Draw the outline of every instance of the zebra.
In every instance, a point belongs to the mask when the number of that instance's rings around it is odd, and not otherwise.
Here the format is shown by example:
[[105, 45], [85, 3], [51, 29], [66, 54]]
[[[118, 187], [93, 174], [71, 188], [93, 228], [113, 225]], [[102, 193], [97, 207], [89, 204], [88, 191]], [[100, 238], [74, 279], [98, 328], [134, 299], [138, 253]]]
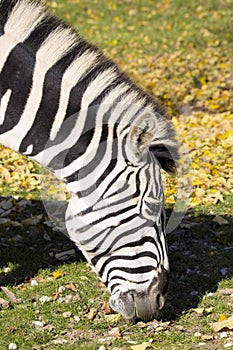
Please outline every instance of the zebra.
[[165, 229], [164, 195], [160, 169], [170, 172], [175, 172], [178, 148], [174, 130], [162, 106], [149, 94], [130, 80], [113, 61], [105, 57], [100, 49], [83, 39], [78, 32], [57, 18], [36, 0], [0, 0], [0, 144], [32, 159], [51, 170], [57, 177], [65, 183], [70, 196], [66, 214], [65, 223], [70, 238], [82, 252], [94, 271], [110, 292], [110, 307], [130, 321], [139, 320], [148, 321], [156, 317], [164, 305], [168, 289], [169, 266]]

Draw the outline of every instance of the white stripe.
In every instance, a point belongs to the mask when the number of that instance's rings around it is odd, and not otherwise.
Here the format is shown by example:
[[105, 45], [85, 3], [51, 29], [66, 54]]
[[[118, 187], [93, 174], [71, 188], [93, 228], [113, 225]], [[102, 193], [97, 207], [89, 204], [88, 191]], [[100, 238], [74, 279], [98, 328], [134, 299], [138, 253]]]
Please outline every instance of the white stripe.
[[[103, 280], [106, 280], [108, 273], [111, 269], [112, 268], [114, 268], [114, 271], [110, 272], [109, 277], [109, 279], [111, 275], [118, 275], [127, 277], [131, 280], [134, 280], [135, 282], [144, 281], [148, 279], [148, 275], [152, 275], [151, 274], [155, 275], [155, 273], [150, 271], [144, 274], [140, 273], [134, 274], [129, 272], [125, 272], [119, 269], [122, 267], [122, 268], [126, 267], [131, 268], [139, 268], [143, 266], [152, 266], [156, 267], [157, 264], [154, 258], [144, 256], [135, 260], [127, 260], [127, 256], [131, 255], [129, 254], [124, 256], [126, 259], [123, 258], [111, 261], [108, 262], [104, 269], [104, 272], [102, 276]], [[104, 262], [102, 258], [97, 265], [95, 267], [97, 271], [101, 271], [100, 270]], [[153, 253], [154, 248], [151, 244], [150, 250], [152, 247], [152, 251]], [[135, 247], [134, 254], [135, 252], [136, 254], [137, 250]], [[121, 255], [121, 251], [118, 251], [118, 254]], [[114, 257], [114, 254], [112, 254], [111, 257]], [[108, 260], [109, 256], [108, 257], [104, 260]], [[107, 248], [107, 246], [106, 246], [102, 248]]]
[[[58, 29], [50, 34], [46, 39], [41, 48], [37, 51], [36, 58], [36, 62], [33, 75], [33, 81], [31, 91], [27, 101], [26, 105], [19, 121], [14, 127], [14, 128], [7, 132], [2, 135], [2, 139], [5, 140], [4, 144], [17, 151], [18, 151], [21, 143], [23, 139], [33, 125], [43, 94], [43, 88], [44, 80], [46, 73], [50, 67], [54, 65], [74, 43], [75, 37], [70, 35], [70, 31], [68, 30]], [[61, 45], [57, 45], [57, 43], [64, 43]]]
[[[105, 215], [109, 214], [110, 208], [112, 212], [116, 212], [121, 209], [126, 203], [122, 204], [122, 200], [128, 197], [127, 206], [133, 205], [138, 206], [140, 205], [139, 199], [140, 195], [133, 197], [133, 195], [135, 192], [134, 183], [129, 184], [130, 186], [124, 191], [109, 198], [105, 199], [101, 199], [103, 196], [103, 194], [107, 187], [114, 178], [114, 175], [116, 176], [117, 172], [115, 169], [117, 169], [119, 173], [123, 168], [117, 164], [114, 170], [108, 175], [107, 182], [105, 177], [105, 179], [98, 188], [94, 190], [92, 194], [84, 198], [85, 202], [91, 207], [93, 206], [93, 211], [100, 211], [102, 216], [105, 212]], [[128, 172], [126, 170], [122, 175], [122, 177], [118, 179], [116, 183], [111, 186], [107, 194], [113, 193], [117, 191], [117, 190], [121, 191], [123, 186], [126, 184], [126, 177]], [[94, 197], [94, 202], [91, 197], [91, 196]], [[98, 199], [100, 201], [96, 203]], [[134, 211], [137, 211], [136, 207]], [[115, 173], [113, 176], [112, 173]]]
[[[107, 143], [107, 148], [103, 158], [102, 158], [100, 163], [96, 165], [95, 169], [90, 173], [83, 178], [78, 181], [76, 188], [76, 192], [79, 191], [81, 192], [84, 191], [92, 185], [95, 184], [110, 163], [112, 159], [112, 151], [113, 133], [113, 129], [109, 129], [108, 141], [106, 141]], [[84, 198], [85, 206], [87, 208], [91, 206], [97, 202], [102, 195], [102, 193], [105, 189], [108, 184], [109, 183], [103, 183], [99, 186], [98, 190], [97, 188], [87, 197]], [[91, 151], [89, 154], [89, 151], [86, 155], [86, 161], [85, 163], [81, 163], [81, 167], [85, 166], [90, 160], [91, 156]], [[119, 164], [119, 170], [122, 170], [122, 166], [121, 168]], [[101, 213], [104, 214], [104, 211]], [[82, 207], [83, 211], [84, 207]], [[63, 175], [63, 170], [62, 173]]]
[[[76, 201], [71, 201], [69, 204], [69, 212], [73, 215], [72, 219], [66, 221], [66, 225], [70, 235], [71, 240], [75, 242], [81, 242], [86, 250], [91, 250], [95, 246], [102, 240], [106, 233], [106, 230], [102, 235], [98, 234], [95, 239], [96, 240], [92, 239], [88, 244], [83, 244], [86, 240], [91, 238], [99, 232], [105, 229], [110, 228], [104, 242], [99, 247], [99, 252], [104, 251], [108, 247], [113, 247], [113, 241], [114, 243], [114, 249], [118, 248], [125, 245], [127, 243], [136, 241], [139, 239], [138, 232], [139, 231], [132, 233], [132, 228], [138, 227], [145, 224], [145, 227], [140, 229], [140, 237], [150, 236], [154, 237], [154, 229], [150, 227], [146, 226], [146, 220], [136, 217], [129, 222], [119, 225], [121, 219], [127, 218], [131, 215], [135, 214], [135, 208], [128, 211], [122, 215], [116, 217], [112, 216], [112, 217], [97, 224], [91, 224], [96, 220], [100, 219], [101, 215], [101, 211], [98, 213], [94, 213], [93, 217], [90, 213], [84, 216], [74, 216], [77, 208], [83, 205], [83, 200], [84, 199], [80, 198]], [[84, 226], [89, 225], [88, 230], [84, 232], [80, 232]], [[119, 237], [121, 234], [127, 232], [128, 230], [128, 235], [122, 235], [120, 239]], [[102, 213], [102, 217], [106, 215], [106, 213]], [[114, 240], [118, 237], [119, 238], [115, 243]], [[97, 254], [94, 252], [93, 256]]]
[[[105, 88], [110, 85], [115, 78], [117, 74], [111, 68], [99, 74], [95, 79], [96, 80], [91, 81], [84, 94], [82, 99], [81, 106], [81, 110], [76, 118], [76, 122], [70, 134], [64, 141], [59, 144], [46, 149], [46, 150], [41, 152], [33, 158], [43, 165], [47, 165], [55, 156], [66, 149], [69, 149], [75, 144], [82, 134], [84, 125], [85, 125], [86, 117], [88, 109], [88, 105], [97, 97], [98, 97]], [[56, 176], [61, 179], [65, 176], [61, 170], [57, 170], [59, 171], [55, 172]], [[69, 117], [67, 121], [69, 124]], [[72, 118], [75, 116], [71, 116]]]
[[[103, 117], [110, 107], [114, 104], [115, 100], [129, 88], [129, 86], [125, 84], [121, 84], [114, 89], [110, 91], [108, 95], [102, 101], [97, 112], [95, 126], [95, 131], [92, 139], [85, 153], [77, 159], [63, 169], [62, 172], [63, 176], [66, 177], [70, 175], [75, 171], [83, 167], [83, 165], [91, 161], [95, 157], [102, 131], [103, 121]], [[75, 185], [76, 189], [77, 187], [76, 183]]]
[[42, 19], [45, 15], [45, 10], [39, 5], [28, 1], [22, 0], [17, 2], [10, 15], [4, 27], [4, 32], [12, 35], [17, 41], [21, 41], [25, 40], [38, 24]]
[[116, 76], [115, 67], [106, 70], [102, 72], [90, 83], [85, 92], [82, 99], [81, 108], [82, 110], [85, 109], [87, 110], [88, 107], [95, 98], [99, 96], [104, 89], [110, 85]]
[[65, 117], [66, 112], [69, 101], [70, 93], [71, 89], [75, 86], [84, 74], [91, 68], [95, 66], [94, 64], [97, 58], [97, 53], [96, 53], [89, 50], [79, 57], [75, 59], [65, 72], [62, 79], [60, 96], [59, 107], [55, 117], [54, 122], [51, 129], [50, 135], [50, 139], [53, 140], [55, 139]]
[[27, 147], [26, 152], [23, 153], [23, 154], [28, 156], [32, 153], [33, 149], [33, 145], [31, 144]]
[[[102, 119], [105, 113], [110, 107], [114, 105], [115, 100], [129, 88], [125, 83], [110, 92], [102, 102], [97, 114], [95, 130], [95, 133], [85, 153], [80, 157], [61, 170], [62, 177], [67, 177], [76, 171], [82, 168], [87, 163], [91, 162], [91, 160], [95, 158], [101, 135], [103, 123]], [[114, 125], [114, 121], [118, 119], [124, 109], [129, 107], [125, 116], [119, 121], [121, 129], [132, 120], [132, 118], [141, 107], [140, 101], [145, 102], [142, 100], [138, 100], [138, 96], [136, 92], [132, 92], [123, 97], [120, 103], [115, 104], [115, 105], [111, 112], [111, 115], [108, 121], [109, 132], [112, 131], [110, 127]], [[108, 148], [100, 164], [95, 168], [93, 172], [87, 175], [84, 179], [71, 183], [67, 185], [68, 190], [76, 192], [79, 190], [83, 191], [90, 186], [90, 183], [95, 183], [98, 174], [99, 177], [112, 159], [111, 139], [108, 135], [107, 146]], [[105, 190], [107, 185], [104, 181], [98, 188], [99, 197]], [[118, 160], [122, 155], [122, 148], [120, 142], [118, 145]], [[96, 203], [90, 199], [87, 199], [87, 204]], [[108, 180], [111, 181], [111, 176], [108, 176]], [[129, 105], [129, 101], [131, 101], [132, 105]], [[95, 198], [97, 194], [93, 194]], [[114, 172], [111, 173], [114, 177]], [[117, 164], [119, 170], [119, 163], [118, 165]]]
[[163, 115], [161, 118], [161, 115], [159, 119], [157, 116], [157, 127], [158, 131], [156, 135], [156, 140], [153, 141], [151, 145], [151, 146], [155, 146], [162, 143], [164, 146], [169, 147], [177, 147], [177, 142], [172, 135], [172, 133], [173, 133], [171, 124]]
[[4, 95], [3, 96], [0, 103], [0, 125], [2, 125], [4, 123], [6, 110], [12, 93], [12, 90], [8, 89]]
[[[114, 269], [113, 271], [109, 273], [108, 277], [108, 281], [109, 280], [116, 276], [119, 276], [127, 280], [126, 284], [129, 289], [129, 280], [130, 282], [130, 287], [132, 286], [132, 282], [135, 282], [136, 286], [136, 290], [141, 289], [141, 288], [145, 290], [145, 287], [141, 286], [141, 284], [139, 288], [137, 283], [141, 281], [145, 281], [149, 280], [152, 281], [155, 276], [155, 270], [142, 273], [135, 273], [125, 272], [121, 270]], [[156, 260], [151, 260], [151, 265], [156, 267], [157, 263], [156, 264]], [[128, 262], [128, 266], [126, 267], [138, 267], [133, 265], [133, 261], [131, 266], [130, 262], [126, 261], [125, 264]], [[105, 272], [101, 279], [106, 282], [106, 271], [103, 272]], [[141, 259], [143, 266], [146, 266], [146, 263], [142, 260]], [[114, 284], [116, 283], [116, 279], [114, 278]], [[148, 286], [148, 281], [144, 283]], [[109, 289], [111, 284], [108, 284]], [[122, 281], [121, 279], [121, 283], [122, 285]]]
[[[143, 105], [145, 101], [145, 99], [141, 98], [138, 93], [138, 92], [134, 91], [130, 91], [129, 93], [125, 95], [117, 106], [117, 107], [112, 115], [110, 121], [115, 122], [117, 119], [119, 124], [118, 127], [119, 131], [126, 126], [130, 124], [135, 117], [135, 115], [138, 111]], [[123, 113], [122, 117], [121, 114], [127, 107], [127, 113]], [[119, 118], [121, 116], [121, 118], [122, 119], [118, 120]]]
[[34, 4], [27, 1], [19, 1], [11, 13], [4, 27], [4, 34], [0, 38], [0, 71], [1, 71], [10, 53], [15, 46], [25, 40], [39, 23], [40, 23], [45, 15], [44, 11], [42, 7]]

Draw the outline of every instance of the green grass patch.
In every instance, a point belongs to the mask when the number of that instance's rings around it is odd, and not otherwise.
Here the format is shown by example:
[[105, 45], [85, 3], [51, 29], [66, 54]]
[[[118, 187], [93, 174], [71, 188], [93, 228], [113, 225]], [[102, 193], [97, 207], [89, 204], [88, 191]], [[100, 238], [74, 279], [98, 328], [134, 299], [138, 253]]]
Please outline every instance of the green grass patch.
[[[181, 225], [173, 232], [168, 235], [168, 240], [171, 270], [168, 299], [160, 319], [146, 324], [140, 323], [133, 325], [111, 314], [109, 319], [107, 304], [109, 294], [77, 251], [60, 261], [61, 253], [74, 250], [73, 244], [63, 235], [53, 228], [47, 225], [48, 217], [40, 201], [25, 201], [22, 209], [22, 200], [15, 200], [11, 213], [13, 220], [1, 225], [1, 248], [0, 284], [6, 286], [20, 302], [16, 303], [10, 301], [4, 291], [0, 291], [0, 298], [9, 301], [9, 307], [0, 311], [0, 322], [5, 325], [0, 329], [0, 348], [7, 348], [10, 343], [16, 343], [18, 349], [77, 349], [99, 349], [102, 345], [106, 348], [128, 349], [132, 346], [148, 341], [152, 349], [190, 349], [197, 348], [199, 343], [205, 343], [211, 348], [223, 348], [225, 343], [232, 341], [232, 332], [227, 332], [227, 338], [220, 337], [220, 333], [214, 333], [211, 324], [217, 321], [222, 313], [226, 318], [232, 315], [232, 289], [233, 285], [232, 270], [232, 217], [224, 214], [227, 207], [216, 207], [209, 212], [208, 208], [201, 208], [200, 212], [191, 210], [187, 212]], [[227, 224], [220, 225], [213, 220], [219, 214], [227, 220]], [[111, 330], [117, 327], [118, 336], [111, 335]], [[97, 315], [91, 321], [89, 318], [94, 309]], [[203, 309], [203, 312], [196, 313], [195, 308]], [[39, 217], [39, 222], [35, 225], [34, 219]]]
[[[18, 349], [26, 350], [101, 349], [129, 349], [148, 341], [148, 349], [223, 349], [225, 345], [233, 343], [233, 332], [226, 329], [224, 337], [213, 331], [211, 324], [218, 321], [221, 315], [227, 318], [232, 315], [233, 266], [232, 213], [233, 204], [232, 185], [232, 149], [231, 136], [227, 131], [231, 129], [232, 111], [231, 87], [232, 79], [232, 24], [230, 18], [232, 11], [232, 1], [200, 0], [194, 2], [174, 1], [94, 1], [47, 1], [47, 5], [58, 15], [80, 30], [82, 35], [103, 49], [106, 55], [114, 59], [142, 85], [166, 105], [176, 127], [182, 133], [182, 142], [190, 151], [194, 207], [188, 210], [181, 225], [168, 236], [171, 273], [168, 299], [160, 319], [146, 324], [129, 324], [121, 318], [109, 319], [107, 307], [108, 293], [65, 235], [61, 234], [56, 225], [49, 225], [50, 221], [40, 199], [41, 191], [46, 199], [55, 197], [59, 200], [63, 200], [64, 193], [54, 190], [58, 188], [50, 174], [44, 174], [40, 166], [5, 149], [1, 149], [1, 197], [0, 206], [3, 220], [0, 224], [0, 285], [4, 285], [21, 301], [17, 303], [11, 302], [4, 292], [0, 290], [0, 298], [9, 302], [8, 307], [0, 309], [0, 349], [8, 349], [9, 343], [15, 343]], [[169, 206], [174, 203], [175, 186], [168, 183], [167, 197]], [[89, 319], [93, 309], [97, 312], [95, 318]], [[117, 326], [119, 335], [110, 332]], [[57, 272], [61, 278], [55, 278]], [[197, 308], [204, 310], [198, 313]]]
[[142, 3], [140, 0], [130, 1], [107, 1], [103, 3], [100, 1], [66, 1], [59, 0], [55, 1], [47, 1], [47, 3], [54, 12], [76, 27], [79, 31], [93, 43], [104, 49], [107, 54], [115, 46], [117, 50], [116, 58], [137, 54], [142, 56], [148, 53], [154, 55], [174, 51], [178, 48], [184, 51], [189, 50], [194, 47], [203, 50], [209, 45], [219, 46], [232, 47], [231, 23], [230, 19], [232, 8], [232, 1], [222, 1], [212, 0], [191, 2], [175, 1], [156, 1], [148, 0]]

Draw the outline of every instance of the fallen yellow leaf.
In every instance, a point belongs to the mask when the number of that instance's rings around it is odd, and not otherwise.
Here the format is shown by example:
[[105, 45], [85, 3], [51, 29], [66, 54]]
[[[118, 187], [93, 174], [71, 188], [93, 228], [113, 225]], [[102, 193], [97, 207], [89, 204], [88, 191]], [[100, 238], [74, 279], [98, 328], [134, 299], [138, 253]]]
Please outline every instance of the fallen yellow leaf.
[[14, 293], [12, 292], [7, 288], [2, 286], [1, 289], [7, 297], [12, 303], [21, 303], [21, 299], [17, 299]]
[[232, 130], [228, 130], [222, 134], [220, 134], [217, 136], [221, 139], [233, 138], [233, 128]]
[[190, 310], [198, 314], [203, 314], [204, 308], [193, 308]]
[[102, 309], [105, 315], [107, 315], [111, 314], [111, 310], [110, 305], [108, 301], [105, 301], [103, 305]]
[[227, 319], [228, 317], [224, 314], [220, 314], [218, 321], [219, 322], [220, 322]]
[[116, 338], [120, 338], [122, 337], [120, 331], [119, 327], [115, 327], [111, 329], [108, 333], [109, 335], [114, 337]]
[[53, 278], [56, 279], [60, 278], [60, 277], [64, 276], [64, 273], [59, 270], [57, 270], [53, 272]]
[[132, 346], [129, 348], [132, 350], [145, 350], [152, 345], [148, 342], [143, 342], [143, 343], [138, 345]]
[[65, 288], [72, 290], [73, 292], [77, 292], [77, 285], [75, 286], [73, 282], [68, 283], [70, 284], [65, 285]]
[[91, 308], [89, 314], [88, 319], [89, 321], [93, 321], [97, 314], [97, 310], [93, 308]]
[[208, 307], [210, 308], [194, 308], [190, 310], [196, 313], [201, 315], [201, 314], [205, 316], [209, 314], [213, 311], [213, 307]]
[[230, 317], [222, 320], [211, 324], [212, 328], [215, 332], [217, 332], [225, 330], [233, 330], [233, 316]]
[[56, 293], [52, 293], [51, 298], [52, 300], [56, 301], [58, 298], [60, 293], [58, 292], [54, 292]]
[[119, 320], [120, 322], [121, 316], [120, 314], [112, 314], [110, 315], [105, 315], [105, 320], [110, 323], [117, 323]]
[[207, 341], [215, 339], [214, 338], [214, 336], [213, 335], [205, 334], [207, 335], [203, 334], [205, 335], [201, 335], [201, 339], [203, 340], [207, 340]]

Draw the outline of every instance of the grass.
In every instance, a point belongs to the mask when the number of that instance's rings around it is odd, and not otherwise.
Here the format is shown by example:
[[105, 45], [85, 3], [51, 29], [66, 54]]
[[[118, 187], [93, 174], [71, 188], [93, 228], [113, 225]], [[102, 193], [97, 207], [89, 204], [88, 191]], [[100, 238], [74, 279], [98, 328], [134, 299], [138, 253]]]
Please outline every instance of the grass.
[[[123, 319], [109, 320], [104, 307], [108, 294], [104, 286], [100, 284], [95, 275], [77, 253], [64, 262], [60, 261], [54, 257], [56, 253], [73, 249], [73, 244], [63, 235], [46, 225], [47, 218], [42, 205], [39, 201], [26, 202], [22, 210], [19, 199], [15, 204], [11, 214], [15, 220], [1, 226], [1, 242], [5, 242], [1, 249], [2, 257], [0, 275], [1, 283], [6, 285], [22, 302], [18, 304], [10, 303], [10, 307], [0, 311], [0, 321], [4, 325], [0, 330], [0, 348], [5, 349], [11, 343], [16, 343], [19, 349], [78, 349], [99, 349], [102, 344], [107, 348], [129, 349], [130, 346], [150, 341], [152, 349], [189, 349], [198, 348], [198, 344], [205, 342], [209, 349], [221, 349], [232, 336], [228, 332], [228, 339], [222, 338], [211, 330], [211, 323], [217, 321], [221, 313], [229, 317], [232, 313], [232, 296], [218, 292], [232, 287], [232, 217], [223, 214], [227, 208], [215, 206], [214, 214], [205, 213], [202, 209], [200, 214], [187, 212], [182, 225], [168, 236], [170, 251], [171, 275], [168, 300], [161, 316], [163, 321], [170, 323], [157, 332], [153, 327], [155, 323], [130, 325]], [[220, 226], [212, 221], [216, 214], [224, 216], [229, 221], [228, 225]], [[197, 308], [213, 308], [208, 315], [195, 313], [192, 309]], [[122, 338], [110, 337], [109, 332], [113, 327], [118, 327]], [[34, 225], [27, 219], [42, 215], [39, 225]], [[93, 321], [88, 320], [92, 308], [97, 309], [97, 315]], [[43, 321], [43, 327], [35, 328], [34, 321]], [[42, 303], [42, 296], [53, 297], [50, 301]], [[22, 228], [13, 226], [15, 221], [24, 223]], [[32, 277], [39, 285], [33, 286], [31, 281]], [[60, 286], [68, 286], [58, 294]], [[72, 281], [76, 291], [69, 288]], [[50, 237], [49, 241], [44, 238], [44, 233]], [[7, 299], [2, 290], [0, 297]]]
[[[8, 308], [0, 310], [0, 350], [7, 349], [10, 343], [16, 343], [18, 349], [29, 350], [101, 349], [127, 349], [147, 341], [152, 349], [224, 349], [225, 343], [233, 343], [233, 332], [227, 331], [225, 338], [212, 331], [211, 323], [217, 321], [222, 313], [227, 317], [232, 315], [232, 297], [226, 290], [233, 287], [233, 278], [232, 255], [233, 251], [232, 234], [233, 195], [230, 188], [227, 194], [223, 192], [223, 200], [211, 205], [198, 205], [188, 210], [181, 225], [173, 232], [168, 235], [169, 252], [171, 267], [171, 272], [168, 301], [161, 316], [160, 331], [156, 330], [156, 323], [130, 325], [123, 319], [109, 318], [106, 302], [108, 294], [77, 251], [63, 261], [58, 259], [59, 253], [75, 249], [72, 243], [54, 227], [48, 224], [49, 219], [39, 198], [41, 187], [36, 176], [31, 177], [27, 170], [29, 166], [34, 174], [39, 174], [42, 169], [15, 156], [8, 156], [1, 151], [2, 163], [13, 172], [11, 183], [2, 180], [0, 207], [6, 200], [6, 196], [14, 195], [7, 222], [1, 222], [0, 250], [1, 254], [0, 271], [0, 285], [5, 285], [22, 301], [18, 304], [11, 301]], [[93, 43], [101, 47], [108, 56], [114, 59], [141, 84], [150, 90], [149, 70], [156, 67], [156, 62], [151, 67], [151, 60], [163, 60], [163, 64], [158, 67], [169, 82], [173, 80], [172, 69], [166, 69], [170, 62], [169, 55], [179, 54], [183, 59], [179, 66], [186, 66], [185, 56], [194, 61], [196, 56], [205, 57], [205, 53], [210, 49], [218, 53], [217, 57], [222, 57], [227, 60], [232, 57], [232, 23], [230, 19], [232, 12], [232, 0], [220, 1], [214, 0], [187, 2], [177, 0], [149, 1], [104, 1], [98, 1], [58, 0], [46, 2], [54, 12], [74, 26]], [[203, 77], [203, 70], [199, 61], [198, 73], [192, 80], [197, 90]], [[217, 214], [228, 221], [223, 226], [214, 221]], [[111, 336], [108, 331], [117, 326], [121, 336]], [[198, 313], [192, 310], [197, 307], [205, 309], [212, 308], [209, 313]], [[175, 78], [184, 81], [189, 78], [178, 70]], [[92, 320], [88, 320], [92, 309], [96, 309], [98, 315]], [[171, 112], [175, 113], [174, 106], [181, 102], [173, 97]], [[169, 97], [159, 92], [159, 96], [165, 103], [169, 102]], [[51, 301], [45, 302], [40, 301], [43, 296], [51, 297]], [[0, 290], [0, 298], [8, 299], [4, 292]], [[36, 327], [34, 321], [42, 322], [41, 327]], [[168, 87], [166, 94], [172, 94], [173, 89]], [[75, 287], [75, 291], [70, 290], [71, 282]], [[32, 279], [36, 280], [38, 285], [33, 286]], [[208, 64], [205, 68], [208, 79]], [[62, 286], [66, 286], [64, 290], [60, 292]], [[157, 90], [157, 84], [152, 90]], [[162, 85], [166, 82], [161, 80]]]
[[195, 208], [194, 211], [194, 215], [207, 214], [212, 214], [217, 213], [223, 215], [231, 215], [232, 217], [233, 211], [233, 196], [231, 195], [227, 195], [225, 196], [224, 197], [224, 201], [219, 201], [218, 203], [207, 206], [200, 205]]
[[77, 1], [59, 1], [46, 1], [50, 6], [70, 23], [80, 30], [82, 34], [103, 49], [108, 53], [112, 46], [117, 46], [117, 52], [116, 59], [130, 55], [134, 53], [144, 55], [148, 53], [152, 55], [162, 54], [166, 51], [174, 51], [178, 47], [185, 51], [193, 47], [198, 47], [198, 49], [205, 49], [208, 44], [223, 45], [229, 48], [232, 44], [232, 34], [231, 36], [232, 23], [230, 22], [232, 1], [226, 1], [208, 0], [204, 3], [200, 1], [185, 3], [181, 0], [171, 1], [167, 0], [159, 1], [148, 0], [144, 2], [138, 1], [106, 1], [104, 4], [100, 1], [87, 2]]

